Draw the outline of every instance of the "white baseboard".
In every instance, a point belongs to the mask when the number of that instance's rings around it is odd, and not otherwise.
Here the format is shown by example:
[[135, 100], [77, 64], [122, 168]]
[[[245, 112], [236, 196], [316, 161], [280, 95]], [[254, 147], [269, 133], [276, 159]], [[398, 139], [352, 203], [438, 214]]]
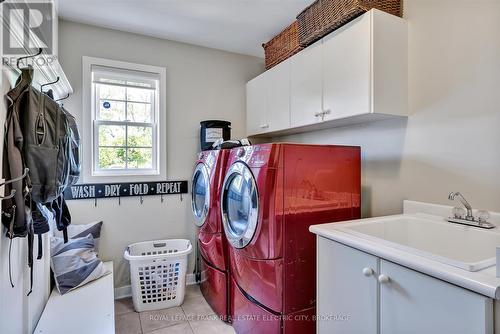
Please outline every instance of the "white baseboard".
[[195, 279], [196, 275], [194, 274], [187, 274], [186, 277], [186, 285], [192, 285], [197, 284], [196, 281], [196, 277]]
[[120, 287], [114, 289], [114, 296], [115, 300], [124, 298], [131, 297], [132, 295], [131, 287], [132, 286], [129, 285]]
[[[125, 286], [119, 287], [114, 289], [114, 298], [115, 300], [125, 298], [131, 297], [132, 296], [132, 292], [130, 284]], [[186, 277], [186, 285], [192, 285], [196, 284], [195, 274], [187, 274]], [[204, 277], [204, 273], [202, 273], [202, 278]]]

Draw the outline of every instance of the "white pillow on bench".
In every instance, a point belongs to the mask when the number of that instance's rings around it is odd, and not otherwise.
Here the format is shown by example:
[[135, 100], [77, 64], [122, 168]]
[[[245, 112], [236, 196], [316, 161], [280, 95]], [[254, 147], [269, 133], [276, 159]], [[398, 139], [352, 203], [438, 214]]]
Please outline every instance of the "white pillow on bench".
[[71, 239], [65, 244], [63, 238], [51, 237], [51, 266], [58, 291], [63, 294], [82, 286], [109, 273], [103, 265], [102, 261], [98, 258], [95, 249], [95, 241], [90, 233], [87, 237]]
[[[95, 250], [99, 255], [99, 244], [101, 232], [103, 221], [96, 221], [86, 224], [72, 224], [67, 227], [68, 238], [72, 239], [77, 238], [85, 237], [90, 233], [94, 239], [95, 243]], [[63, 238], [63, 232], [58, 230], [54, 227], [53, 232], [54, 237]]]

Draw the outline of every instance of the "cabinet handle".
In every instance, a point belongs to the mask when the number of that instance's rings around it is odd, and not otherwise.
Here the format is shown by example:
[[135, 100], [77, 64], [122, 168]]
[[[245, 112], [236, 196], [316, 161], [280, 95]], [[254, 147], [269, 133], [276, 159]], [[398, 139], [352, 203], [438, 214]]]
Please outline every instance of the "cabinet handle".
[[378, 276], [378, 279], [379, 283], [384, 284], [388, 283], [389, 281], [390, 283], [390, 277], [389, 277], [386, 275], [382, 274]]
[[366, 268], [363, 269], [362, 272], [364, 276], [369, 277], [373, 275], [374, 274], [374, 270], [371, 268], [366, 267]]
[[324, 120], [325, 115], [327, 115], [331, 113], [331, 110], [327, 109], [328, 110], [324, 110], [320, 112], [316, 112], [315, 115], [315, 117], [321, 117], [322, 120]]
[[269, 128], [269, 124], [263, 124], [259, 126], [262, 128]]

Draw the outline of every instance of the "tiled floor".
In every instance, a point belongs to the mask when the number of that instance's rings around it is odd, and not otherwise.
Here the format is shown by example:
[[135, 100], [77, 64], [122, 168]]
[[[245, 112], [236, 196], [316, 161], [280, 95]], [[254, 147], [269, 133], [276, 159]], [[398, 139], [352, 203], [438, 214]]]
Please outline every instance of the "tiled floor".
[[155, 311], [150, 311], [138, 313], [134, 311], [131, 298], [121, 299], [115, 301], [115, 318], [116, 334], [210, 334], [214, 333], [219, 334], [226, 334], [235, 333], [232, 327], [221, 321], [214, 313], [203, 297], [197, 285], [193, 285], [187, 287], [184, 303], [181, 307], [177, 307]]

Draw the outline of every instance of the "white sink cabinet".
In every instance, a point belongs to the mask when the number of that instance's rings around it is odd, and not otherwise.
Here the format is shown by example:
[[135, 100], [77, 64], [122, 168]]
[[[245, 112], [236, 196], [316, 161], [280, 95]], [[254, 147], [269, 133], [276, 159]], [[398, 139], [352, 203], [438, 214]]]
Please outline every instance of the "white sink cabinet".
[[317, 298], [317, 310], [318, 316], [317, 327], [318, 333], [340, 333], [393, 334], [412, 333], [440, 334], [445, 333], [466, 334], [493, 333], [493, 300], [487, 297], [364, 252], [318, 235]]

